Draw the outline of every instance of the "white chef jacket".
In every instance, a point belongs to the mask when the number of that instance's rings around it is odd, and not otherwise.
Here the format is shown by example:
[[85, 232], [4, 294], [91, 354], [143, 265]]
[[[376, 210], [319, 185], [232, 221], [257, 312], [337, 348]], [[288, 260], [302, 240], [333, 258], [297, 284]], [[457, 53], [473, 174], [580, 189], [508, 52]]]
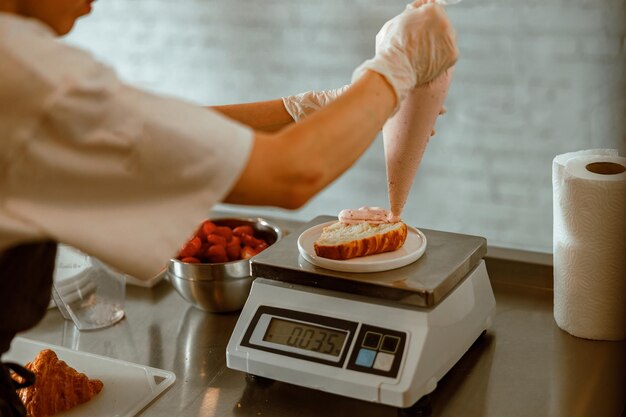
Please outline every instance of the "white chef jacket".
[[126, 85], [119, 80], [111, 69], [93, 59], [89, 54], [60, 42], [48, 27], [38, 21], [0, 12], [0, 250], [16, 244], [39, 239], [51, 239], [68, 244], [100, 259], [115, 268], [140, 279], [149, 279], [158, 273], [209, 213], [212, 206], [227, 194], [245, 166], [251, 149], [253, 133], [249, 128], [224, 117], [217, 113], [176, 99], [156, 96]]

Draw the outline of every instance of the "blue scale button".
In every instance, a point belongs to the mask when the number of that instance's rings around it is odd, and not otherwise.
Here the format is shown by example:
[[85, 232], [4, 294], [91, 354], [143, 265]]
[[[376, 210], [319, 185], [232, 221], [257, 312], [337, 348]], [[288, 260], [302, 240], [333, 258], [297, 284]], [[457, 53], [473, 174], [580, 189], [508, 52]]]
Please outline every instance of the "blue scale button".
[[364, 367], [371, 368], [375, 359], [377, 352], [372, 350], [361, 348], [356, 359], [356, 365]]

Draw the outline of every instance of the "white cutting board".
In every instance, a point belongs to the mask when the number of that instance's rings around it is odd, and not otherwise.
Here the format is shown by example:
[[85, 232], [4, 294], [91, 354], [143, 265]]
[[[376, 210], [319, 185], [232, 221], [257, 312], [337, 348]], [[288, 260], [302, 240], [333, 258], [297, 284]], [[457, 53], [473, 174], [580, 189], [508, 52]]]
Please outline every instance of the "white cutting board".
[[58, 417], [76, 417], [80, 416], [101, 417], [133, 417], [175, 382], [176, 376], [172, 372], [84, 352], [72, 350], [64, 347], [43, 343], [20, 337], [13, 339], [10, 351], [1, 357], [4, 362], [14, 362], [23, 365], [33, 360], [40, 350], [47, 348], [53, 350], [61, 360], [65, 361], [68, 365], [85, 374], [90, 378], [100, 379], [104, 384], [103, 390], [89, 402], [78, 406], [71, 410], [54, 415]]

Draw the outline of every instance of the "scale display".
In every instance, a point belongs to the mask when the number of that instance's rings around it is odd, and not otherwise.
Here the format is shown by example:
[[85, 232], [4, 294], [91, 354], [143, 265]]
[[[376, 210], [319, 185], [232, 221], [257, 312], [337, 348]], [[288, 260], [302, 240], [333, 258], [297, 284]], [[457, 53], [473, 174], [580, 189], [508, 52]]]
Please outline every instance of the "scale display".
[[397, 377], [407, 341], [407, 333], [405, 332], [371, 325], [361, 322], [352, 321], [298, 311], [267, 306], [259, 306], [253, 317], [240, 345], [283, 356], [296, 358], [311, 362], [342, 368], [364, 374], [370, 374], [393, 378]]
[[274, 343], [293, 347], [338, 357], [341, 353], [348, 332], [329, 328], [316, 326], [299, 322], [273, 317], [271, 319], [265, 334], [262, 340]]
[[260, 305], [251, 319], [242, 341], [242, 345], [269, 352], [301, 359], [311, 362], [323, 363], [331, 366], [342, 367], [347, 357], [349, 349], [357, 331], [358, 323], [351, 321], [293, 310]]

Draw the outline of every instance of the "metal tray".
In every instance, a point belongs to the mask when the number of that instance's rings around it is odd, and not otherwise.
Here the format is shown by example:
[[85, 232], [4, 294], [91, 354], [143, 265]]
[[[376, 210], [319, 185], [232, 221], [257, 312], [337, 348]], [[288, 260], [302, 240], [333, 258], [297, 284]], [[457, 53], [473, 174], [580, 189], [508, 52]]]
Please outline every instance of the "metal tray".
[[306, 261], [300, 254], [297, 247], [297, 240], [301, 233], [315, 225], [337, 219], [331, 216], [319, 216], [251, 259], [252, 276], [266, 278], [275, 280], [371, 297], [414, 306], [431, 308], [439, 303], [479, 262], [485, 255], [487, 250], [486, 239], [482, 237], [424, 229], [420, 229], [428, 239], [428, 246], [423, 256], [415, 262], [400, 268], [383, 272], [363, 273], [354, 273], [335, 271], [318, 267]]

